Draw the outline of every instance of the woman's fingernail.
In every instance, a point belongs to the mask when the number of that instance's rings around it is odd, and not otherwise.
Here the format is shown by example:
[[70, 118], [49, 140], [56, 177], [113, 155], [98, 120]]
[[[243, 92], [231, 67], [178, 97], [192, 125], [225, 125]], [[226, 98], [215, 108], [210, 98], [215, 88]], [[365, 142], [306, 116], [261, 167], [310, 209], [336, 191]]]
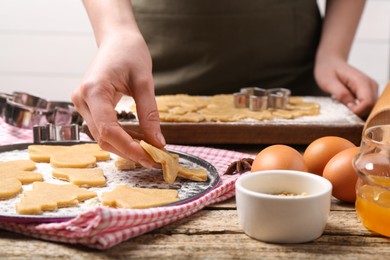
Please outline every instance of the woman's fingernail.
[[351, 109], [352, 108], [356, 105], [352, 102], [349, 102], [347, 105], [347, 107]]
[[156, 136], [157, 138], [164, 147], [166, 144], [165, 138], [164, 137], [161, 132], [157, 132], [159, 133], [156, 133]]
[[149, 161], [145, 159], [141, 159], [139, 162], [143, 167], [151, 169], [149, 168], [153, 168], [153, 166]]

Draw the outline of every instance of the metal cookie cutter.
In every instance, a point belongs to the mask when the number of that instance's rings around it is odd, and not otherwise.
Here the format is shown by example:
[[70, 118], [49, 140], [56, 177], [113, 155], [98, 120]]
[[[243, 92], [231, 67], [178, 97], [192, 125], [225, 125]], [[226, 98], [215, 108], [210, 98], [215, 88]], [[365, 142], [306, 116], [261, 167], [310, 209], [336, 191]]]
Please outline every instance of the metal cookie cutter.
[[255, 87], [249, 87], [247, 88], [242, 88], [239, 93], [235, 93], [233, 94], [234, 98], [234, 103], [236, 108], [240, 108], [249, 107], [250, 110], [254, 111], [258, 111], [267, 109], [268, 98], [267, 94], [267, 90], [261, 88]]
[[4, 93], [0, 93], [0, 117], [4, 118], [6, 109], [7, 99], [10, 99], [12, 96], [8, 94]]
[[269, 89], [267, 90], [268, 94], [268, 105], [270, 108], [281, 109], [285, 108], [288, 103], [291, 92], [289, 89], [283, 88], [272, 88], [274, 89]]
[[36, 125], [45, 125], [49, 123], [59, 125], [81, 124], [84, 121], [74, 108], [72, 103], [68, 102], [50, 102], [38, 97], [22, 92], [15, 92], [11, 95], [5, 94], [0, 95], [1, 116], [3, 117], [6, 123], [17, 127], [31, 129]]
[[268, 108], [282, 109], [285, 108], [288, 102], [291, 92], [289, 89], [281, 88], [275, 88], [266, 90], [266, 89], [255, 87], [250, 87], [246, 88], [242, 88], [239, 93], [233, 93], [234, 99], [234, 104], [236, 108], [241, 108], [248, 107], [252, 111], [258, 111], [265, 110]]
[[34, 143], [35, 143], [57, 142], [62, 141], [75, 141], [75, 142], [80, 140], [80, 136], [79, 125], [75, 124], [69, 125], [60, 125], [46, 124], [48, 125], [38, 126], [34, 126], [33, 129], [33, 133]]

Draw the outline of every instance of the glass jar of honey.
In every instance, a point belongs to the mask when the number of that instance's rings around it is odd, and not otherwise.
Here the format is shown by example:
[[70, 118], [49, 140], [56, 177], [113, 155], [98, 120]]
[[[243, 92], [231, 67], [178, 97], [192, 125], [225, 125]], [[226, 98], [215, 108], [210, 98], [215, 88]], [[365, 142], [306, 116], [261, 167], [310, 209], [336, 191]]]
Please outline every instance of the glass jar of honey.
[[356, 210], [364, 226], [370, 230], [388, 237], [390, 237], [390, 125], [380, 125], [367, 128], [363, 134], [361, 144], [360, 151], [355, 158], [353, 164], [359, 175], [356, 187], [356, 200], [355, 204]]

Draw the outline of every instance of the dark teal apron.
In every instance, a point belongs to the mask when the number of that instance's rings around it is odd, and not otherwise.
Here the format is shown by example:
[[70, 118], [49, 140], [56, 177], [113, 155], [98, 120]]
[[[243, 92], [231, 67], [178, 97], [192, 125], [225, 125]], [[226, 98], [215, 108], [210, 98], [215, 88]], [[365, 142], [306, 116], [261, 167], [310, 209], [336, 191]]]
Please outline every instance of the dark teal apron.
[[133, 6], [139, 27], [149, 47], [152, 57], [156, 94], [185, 93], [196, 95], [206, 95], [237, 92], [241, 87], [256, 86], [266, 88], [283, 87], [291, 89], [293, 95], [318, 95], [322, 93], [317, 87], [313, 77], [313, 65], [316, 49], [319, 41], [321, 26], [321, 17], [315, 0], [153, 0], [132, 0]]

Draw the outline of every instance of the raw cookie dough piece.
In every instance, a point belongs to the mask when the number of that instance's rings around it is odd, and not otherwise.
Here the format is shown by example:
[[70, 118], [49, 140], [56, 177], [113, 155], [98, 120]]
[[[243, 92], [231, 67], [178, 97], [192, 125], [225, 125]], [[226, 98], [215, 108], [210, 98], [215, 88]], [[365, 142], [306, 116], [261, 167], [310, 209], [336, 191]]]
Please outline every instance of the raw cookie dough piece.
[[116, 157], [118, 158], [115, 161], [115, 166], [117, 170], [131, 170], [142, 167], [142, 165], [131, 160], [120, 157]]
[[19, 194], [22, 190], [22, 184], [25, 184], [43, 180], [43, 176], [39, 173], [31, 171], [35, 169], [35, 163], [30, 160], [14, 160], [12, 161], [0, 162], [0, 200], [7, 199], [14, 197]]
[[182, 115], [177, 115], [170, 113], [165, 113], [163, 112], [159, 114], [161, 121], [166, 122], [192, 122], [196, 123], [197, 122], [201, 122], [205, 120], [206, 119], [205, 116], [198, 113], [189, 113]]
[[161, 164], [163, 169], [163, 177], [165, 181], [170, 184], [174, 183], [177, 176], [185, 178], [196, 181], [206, 181], [208, 177], [207, 171], [201, 168], [197, 169], [193, 169], [187, 168], [179, 164], [179, 157], [164, 150], [159, 149], [149, 144], [142, 140], [141, 139], [140, 144], [143, 148], [152, 158], [156, 162]]
[[69, 148], [68, 146], [46, 145], [29, 145], [28, 148], [30, 159], [31, 160], [35, 162], [40, 162], [49, 163], [50, 161], [50, 157], [56, 153], [60, 151], [64, 151], [68, 149]]
[[95, 167], [96, 165], [96, 157], [92, 155], [87, 154], [71, 153], [63, 152], [65, 153], [57, 153], [51, 156], [50, 162], [51, 166], [55, 167], [56, 168], [86, 168]]
[[26, 171], [11, 169], [5, 170], [7, 169], [0, 169], [0, 184], [4, 179], [11, 178], [15, 178], [19, 180], [22, 184], [26, 184], [31, 183], [37, 181], [43, 181], [43, 177], [41, 173], [30, 171]]
[[110, 153], [101, 149], [100, 146], [94, 143], [89, 143], [87, 144], [78, 144], [70, 146], [46, 145], [30, 145], [28, 148], [30, 159], [36, 162], [47, 162], [47, 163], [51, 162], [51, 158], [59, 153], [66, 155], [71, 155], [71, 156], [75, 154], [80, 155], [87, 155], [95, 157], [97, 161], [105, 161], [110, 159]]
[[140, 144], [145, 151], [151, 156], [154, 161], [161, 164], [162, 165], [164, 181], [170, 184], [174, 183], [176, 179], [179, 168], [178, 160], [165, 151], [157, 148], [149, 144], [142, 140], [141, 139]]
[[61, 207], [65, 207], [76, 206], [80, 202], [97, 196], [96, 192], [89, 191], [72, 184], [67, 184], [63, 185], [59, 184], [44, 183], [40, 182], [34, 182], [32, 190], [24, 192], [20, 202], [16, 206], [17, 212], [20, 214], [41, 214], [45, 211], [53, 211]]
[[101, 149], [99, 145], [94, 143], [88, 143], [86, 144], [80, 144], [71, 146], [71, 150], [72, 149], [79, 153], [86, 153], [95, 156], [97, 161], [105, 161], [110, 159], [110, 153]]
[[195, 181], [207, 181], [208, 175], [207, 177], [207, 172], [203, 169], [200, 168], [194, 169], [187, 168], [181, 165], [179, 165], [178, 177], [179, 176], [183, 178]]
[[22, 184], [18, 179], [14, 178], [8, 178], [6, 179], [2, 179], [0, 182], [0, 200], [8, 199], [14, 197], [19, 194], [22, 190]]
[[102, 169], [98, 168], [89, 169], [87, 168], [82, 168], [78, 169], [74, 168], [56, 168], [58, 169], [53, 169], [52, 174], [56, 178], [63, 179], [68, 181], [73, 184], [78, 186], [89, 187], [97, 187], [106, 185], [106, 180]]
[[36, 167], [36, 163], [31, 160], [14, 160], [10, 161], [0, 162], [0, 170], [3, 169], [7, 168], [23, 170], [24, 171], [31, 171], [35, 169]]
[[108, 206], [112, 207], [125, 208], [146, 208], [159, 206], [164, 205], [178, 201], [178, 193], [176, 190], [164, 189], [156, 189], [138, 188], [122, 185], [118, 185], [114, 190], [110, 192], [106, 192], [102, 194], [102, 204]]

